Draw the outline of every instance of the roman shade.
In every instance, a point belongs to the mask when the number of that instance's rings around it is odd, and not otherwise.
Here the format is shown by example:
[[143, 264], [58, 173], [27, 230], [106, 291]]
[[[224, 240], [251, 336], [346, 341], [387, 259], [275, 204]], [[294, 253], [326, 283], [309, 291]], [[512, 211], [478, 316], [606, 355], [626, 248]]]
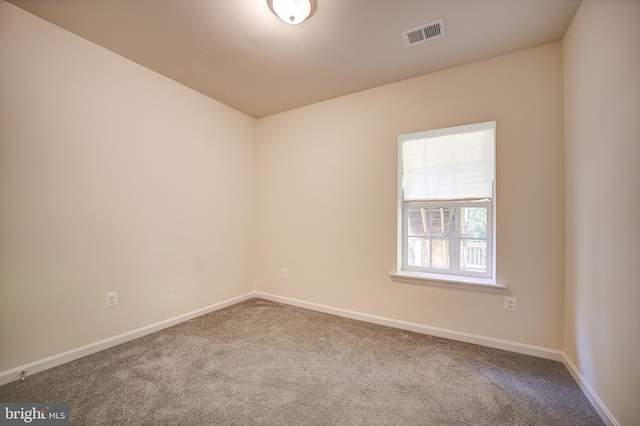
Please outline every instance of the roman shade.
[[406, 140], [402, 142], [402, 188], [404, 201], [487, 200], [492, 199], [494, 174], [493, 151], [493, 129], [486, 129], [450, 135], [425, 137], [420, 139]]

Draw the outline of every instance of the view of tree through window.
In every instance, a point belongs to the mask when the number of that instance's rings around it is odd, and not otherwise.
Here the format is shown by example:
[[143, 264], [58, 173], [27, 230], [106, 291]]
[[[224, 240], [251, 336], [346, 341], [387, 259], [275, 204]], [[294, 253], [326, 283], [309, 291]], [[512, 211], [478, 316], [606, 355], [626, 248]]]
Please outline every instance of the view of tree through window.
[[486, 265], [487, 207], [435, 206], [416, 205], [408, 207], [408, 265], [413, 266], [460, 271], [469, 271], [486, 272]]

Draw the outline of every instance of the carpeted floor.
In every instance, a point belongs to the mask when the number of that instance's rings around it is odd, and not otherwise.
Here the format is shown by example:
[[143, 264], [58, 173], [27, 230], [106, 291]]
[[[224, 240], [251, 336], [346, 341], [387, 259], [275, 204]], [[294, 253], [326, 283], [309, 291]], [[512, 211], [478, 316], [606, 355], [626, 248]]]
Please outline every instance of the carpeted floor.
[[252, 299], [164, 330], [0, 387], [0, 402], [70, 402], [72, 425], [407, 425], [599, 425], [603, 424], [562, 363], [351, 320], [259, 299]]

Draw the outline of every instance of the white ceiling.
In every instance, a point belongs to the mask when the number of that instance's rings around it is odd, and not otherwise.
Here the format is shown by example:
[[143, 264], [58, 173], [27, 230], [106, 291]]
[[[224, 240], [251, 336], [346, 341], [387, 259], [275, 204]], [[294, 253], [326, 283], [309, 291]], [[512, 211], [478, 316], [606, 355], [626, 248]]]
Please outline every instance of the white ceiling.
[[[16, 5], [80, 36], [247, 114], [257, 118], [385, 84], [559, 40], [563, 37], [582, 0], [318, 0], [317, 12], [307, 21], [299, 25], [288, 25], [277, 19], [270, 11], [265, 0], [8, 0]], [[443, 17], [447, 36], [410, 47], [406, 46], [401, 35], [403, 31]]]

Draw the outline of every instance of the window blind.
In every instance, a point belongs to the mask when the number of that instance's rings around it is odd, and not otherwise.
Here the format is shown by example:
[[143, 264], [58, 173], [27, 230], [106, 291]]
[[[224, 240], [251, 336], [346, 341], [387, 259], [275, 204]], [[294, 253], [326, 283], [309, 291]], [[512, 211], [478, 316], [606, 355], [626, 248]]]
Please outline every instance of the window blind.
[[464, 133], [403, 141], [401, 150], [403, 167], [402, 186], [404, 201], [470, 200], [492, 198], [494, 173], [493, 158], [493, 128]]

